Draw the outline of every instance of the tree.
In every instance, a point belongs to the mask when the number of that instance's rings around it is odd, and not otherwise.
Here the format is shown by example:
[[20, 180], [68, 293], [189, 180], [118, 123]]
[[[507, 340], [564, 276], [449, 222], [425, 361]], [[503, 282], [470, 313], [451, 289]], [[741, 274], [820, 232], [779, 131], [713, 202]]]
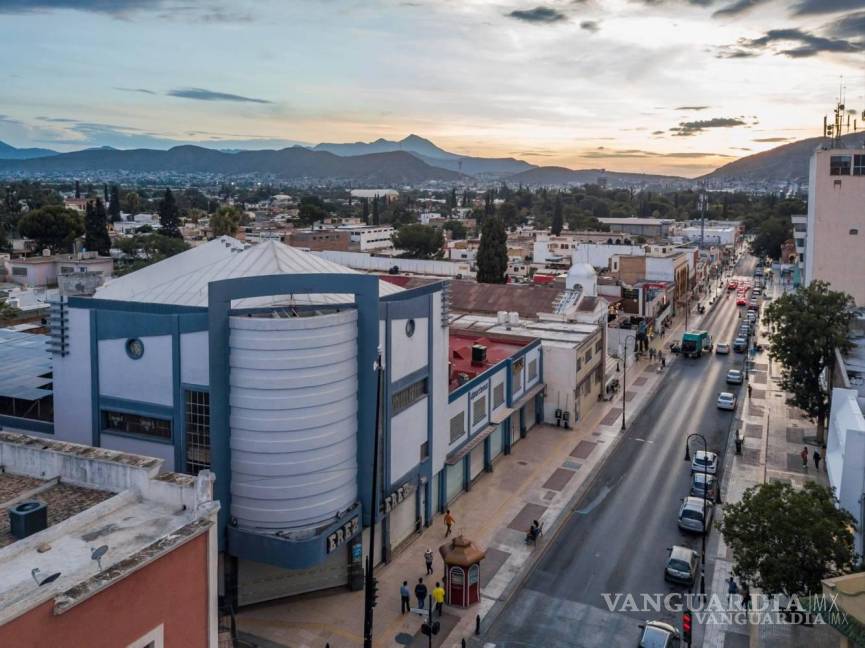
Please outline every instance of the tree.
[[301, 198], [299, 206], [299, 218], [302, 224], [306, 226], [310, 226], [317, 222], [323, 221], [329, 214], [321, 198], [314, 196], [306, 196]]
[[552, 221], [550, 226], [550, 230], [553, 235], [557, 236], [561, 233], [563, 226], [563, 207], [561, 195], [557, 194], [554, 205]]
[[139, 213], [141, 208], [141, 197], [136, 191], [129, 191], [124, 193], [120, 203], [122, 211], [127, 212], [131, 217]]
[[435, 257], [441, 257], [444, 243], [444, 238], [442, 230], [438, 228], [420, 224], [410, 224], [400, 227], [392, 236], [394, 247], [404, 252], [403, 256], [409, 258], [429, 259]]
[[76, 179], [74, 189], [75, 193], [75, 197], [76, 199], [80, 199], [81, 197], [80, 182]]
[[500, 284], [506, 282], [506, 273], [508, 260], [507, 241], [507, 234], [501, 219], [495, 216], [484, 218], [481, 234], [481, 239], [476, 259], [477, 267], [477, 282], [482, 283], [491, 283]]
[[362, 198], [362, 219], [365, 224], [369, 224], [370, 217], [370, 213], [369, 202], [368, 198]]
[[780, 258], [782, 245], [792, 237], [792, 225], [789, 217], [768, 217], [758, 225], [756, 235], [749, 246], [753, 254], [761, 259], [768, 256], [776, 260]]
[[[792, 394], [792, 402], [817, 421], [817, 440], [822, 444], [825, 438], [825, 425], [829, 412], [831, 393], [831, 378], [835, 365], [835, 349], [845, 353], [853, 347], [849, 339], [849, 326], [855, 301], [849, 294], [830, 290], [827, 282], [815, 281], [806, 287], [799, 288], [796, 292], [786, 294], [767, 305], [763, 319], [770, 329], [770, 356], [782, 363], [780, 387]], [[821, 378], [825, 369], [830, 379], [828, 389], [824, 389]]]
[[380, 225], [379, 203], [379, 199], [377, 195], [373, 197], [372, 214], [372, 225]]
[[210, 218], [210, 227], [213, 238], [225, 235], [230, 236], [235, 236], [244, 216], [238, 208], [231, 206], [223, 206], [214, 214]]
[[113, 223], [121, 220], [121, 207], [120, 202], [119, 189], [117, 185], [112, 185], [110, 192], [109, 210], [110, 220]]
[[125, 256], [116, 269], [116, 273], [120, 275], [131, 272], [189, 249], [189, 245], [181, 239], [166, 236], [156, 233], [148, 233], [146, 234], [137, 234], [131, 237], [118, 240], [117, 247]]
[[782, 593], [789, 596], [822, 591], [821, 579], [852, 572], [855, 558], [853, 539], [854, 519], [850, 513], [839, 507], [831, 489], [810, 480], [801, 488], [795, 488], [787, 482], [762, 483], [745, 491], [741, 501], [726, 505], [720, 527], [727, 545], [732, 549], [735, 562], [734, 573], [768, 593]]
[[5, 302], [0, 302], [0, 323], [5, 324], [22, 316], [22, 311], [12, 306]]
[[103, 200], [106, 205], [109, 201], [109, 190], [108, 185], [107, 183], [103, 183]]
[[111, 241], [107, 229], [107, 220], [105, 206], [101, 199], [98, 198], [94, 201], [88, 201], [84, 218], [85, 234], [84, 246], [87, 251], [95, 251], [101, 255], [106, 256], [110, 254]]
[[160, 202], [158, 211], [162, 235], [174, 238], [181, 238], [179, 213], [174, 196], [170, 188], [166, 188], [163, 198]]
[[450, 238], [453, 240], [462, 240], [466, 238], [467, 232], [465, 225], [460, 221], [450, 220], [444, 223], [443, 228], [445, 230], [450, 231]]
[[30, 211], [22, 217], [18, 225], [20, 235], [35, 240], [38, 248], [48, 248], [55, 252], [66, 252], [71, 251], [75, 239], [84, 233], [84, 225], [82, 217], [78, 212], [59, 206], [53, 205]]

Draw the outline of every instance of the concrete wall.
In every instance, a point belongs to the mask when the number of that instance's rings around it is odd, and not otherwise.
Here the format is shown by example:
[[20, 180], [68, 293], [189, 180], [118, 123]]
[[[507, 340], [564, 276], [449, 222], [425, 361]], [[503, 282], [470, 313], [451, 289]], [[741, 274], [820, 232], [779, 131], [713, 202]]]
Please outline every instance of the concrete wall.
[[188, 385], [209, 385], [209, 361], [208, 332], [202, 331], [193, 333], [181, 334], [180, 339], [181, 365], [181, 382]]
[[443, 303], [441, 291], [433, 295], [432, 310], [431, 335], [432, 343], [430, 365], [430, 385], [432, 396], [432, 446], [431, 450], [432, 474], [439, 472], [443, 467], [448, 450], [449, 428], [448, 405], [448, 387], [449, 383], [448, 366], [449, 342], [449, 328], [441, 325]]
[[427, 441], [428, 404], [427, 398], [423, 398], [391, 419], [390, 448], [390, 473], [394, 481], [399, 479], [417, 466], [420, 461], [420, 453], [421, 445]]
[[411, 318], [414, 322], [414, 331], [411, 337], [408, 336], [406, 328], [409, 318], [395, 319], [390, 321], [391, 335], [391, 351], [390, 366], [391, 380], [395, 382], [414, 372], [418, 371], [427, 365], [428, 345], [428, 331], [429, 323], [426, 318]]
[[86, 309], [70, 308], [67, 315], [68, 335], [68, 354], [62, 357], [58, 354], [53, 355], [53, 389], [55, 434], [58, 439], [92, 445], [91, 347], [90, 328], [90, 311]]
[[826, 465], [831, 487], [835, 490], [841, 506], [852, 514], [856, 520], [859, 529], [856, 535], [856, 549], [859, 554], [863, 551], [860, 498], [865, 494], [865, 418], [858, 404], [856, 390], [835, 388], [833, 391], [826, 452]]
[[172, 339], [170, 335], [139, 338], [144, 346], [144, 353], [140, 359], [132, 359], [126, 352], [126, 338], [98, 341], [99, 365], [99, 395], [169, 406], [173, 406], [172, 347]]

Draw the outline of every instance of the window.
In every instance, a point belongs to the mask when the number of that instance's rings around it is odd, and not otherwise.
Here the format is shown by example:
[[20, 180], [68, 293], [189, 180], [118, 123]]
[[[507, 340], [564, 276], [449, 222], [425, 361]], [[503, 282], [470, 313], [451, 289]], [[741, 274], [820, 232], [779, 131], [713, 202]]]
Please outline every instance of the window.
[[594, 370], [596, 385], [601, 385], [603, 381], [603, 367], [604, 366], [600, 365]]
[[576, 365], [576, 369], [577, 373], [579, 373], [582, 367], [582, 358], [577, 358]]
[[830, 175], [834, 176], [847, 175], [851, 174], [852, 157], [848, 155], [843, 156], [830, 156]]
[[61, 266], [60, 269], [61, 274], [69, 274], [74, 272], [74, 268], [69, 266]]
[[473, 427], [477, 425], [485, 419], [487, 414], [486, 410], [487, 400], [485, 395], [475, 400], [472, 405], [472, 425]]
[[421, 444], [420, 449], [420, 461], [422, 462], [429, 458], [429, 443], [428, 441]]
[[859, 231], [857, 230], [859, 229], [853, 228], [849, 230], [849, 234], [852, 235], [858, 235]]
[[527, 380], [533, 380], [537, 378], [538, 372], [538, 363], [536, 359], [529, 362], [528, 369], [528, 376]]
[[514, 393], [522, 389], [522, 373], [524, 365], [524, 359], [522, 358], [514, 362], [512, 366], [512, 386]]
[[853, 176], [865, 176], [865, 154], [861, 154], [859, 155], [854, 155], [853, 168]]
[[427, 379], [424, 378], [394, 393], [392, 397], [392, 411], [391, 415], [394, 416], [407, 409], [424, 397], [427, 393]]
[[498, 383], [493, 389], [493, 409], [497, 408], [503, 404], [504, 400], [504, 383]]
[[25, 267], [13, 267], [12, 270], [12, 275], [15, 276], [22, 276], [26, 277], [28, 273], [27, 272], [27, 268]]
[[185, 427], [186, 449], [186, 465], [185, 472], [196, 476], [199, 471], [210, 468], [210, 422], [209, 393], [205, 391], [196, 391], [186, 390], [185, 395]]
[[586, 352], [585, 357], [585, 361], [587, 365], [591, 360], [593, 356], [591, 348]]
[[103, 430], [110, 432], [119, 432], [145, 436], [160, 439], [170, 440], [172, 436], [171, 431], [171, 421], [166, 419], [160, 419], [144, 416], [111, 411], [103, 411]]
[[600, 339], [596, 342], [595, 347], [595, 352], [599, 354], [602, 350], [603, 346], [603, 341]]
[[453, 443], [465, 433], [464, 424], [464, 412], [461, 412], [450, 419], [450, 442]]

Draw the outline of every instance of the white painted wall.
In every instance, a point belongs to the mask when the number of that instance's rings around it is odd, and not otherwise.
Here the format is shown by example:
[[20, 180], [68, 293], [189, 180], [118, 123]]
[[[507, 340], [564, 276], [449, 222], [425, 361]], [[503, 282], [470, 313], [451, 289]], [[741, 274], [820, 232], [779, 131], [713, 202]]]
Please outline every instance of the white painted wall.
[[414, 318], [415, 326], [414, 334], [409, 338], [406, 334], [406, 326], [409, 319], [394, 319], [390, 321], [391, 333], [391, 349], [392, 357], [390, 365], [391, 375], [391, 381], [396, 381], [426, 366], [428, 351], [428, 331], [429, 323], [426, 318]]
[[193, 333], [182, 334], [180, 338], [181, 364], [181, 382], [186, 384], [201, 385], [209, 385], [209, 339], [207, 330]]
[[448, 449], [449, 424], [448, 411], [449, 378], [448, 373], [448, 348], [449, 326], [441, 326], [442, 306], [442, 296], [440, 292], [433, 294], [432, 325], [432, 356], [430, 360], [430, 384], [433, 401], [432, 441], [431, 454], [433, 475], [443, 468]]
[[53, 355], [53, 388], [55, 437], [59, 440], [91, 445], [92, 441], [92, 417], [90, 327], [90, 309], [69, 308], [67, 312], [68, 334], [67, 338], [69, 353], [64, 357]]
[[420, 461], [420, 447], [427, 439], [428, 401], [424, 398], [391, 419], [390, 452], [390, 473], [393, 480], [397, 481], [408, 472], [417, 466]]
[[577, 386], [576, 353], [576, 346], [568, 348], [560, 344], [542, 343], [544, 366], [544, 381], [546, 385], [546, 397], [544, 401], [544, 421], [548, 423], [555, 423], [555, 411], [559, 408], [570, 413], [570, 419], [571, 423], [576, 422], [574, 392]]
[[860, 529], [856, 536], [856, 549], [860, 554], [863, 549], [861, 522], [860, 498], [865, 494], [865, 419], [857, 401], [858, 391], [851, 389], [834, 388], [833, 392], [825, 461], [830, 484], [835, 491], [841, 506], [854, 516]]
[[636, 245], [619, 245], [578, 243], [572, 253], [572, 263], [588, 263], [597, 268], [604, 268], [610, 266], [610, 258], [615, 255], [628, 255], [641, 256], [645, 255], [645, 247]]
[[125, 347], [127, 338], [99, 341], [99, 386], [101, 395], [169, 406], [173, 405], [172, 360], [172, 337], [168, 335], [140, 338], [144, 346], [144, 354], [140, 359], [134, 360], [128, 356]]

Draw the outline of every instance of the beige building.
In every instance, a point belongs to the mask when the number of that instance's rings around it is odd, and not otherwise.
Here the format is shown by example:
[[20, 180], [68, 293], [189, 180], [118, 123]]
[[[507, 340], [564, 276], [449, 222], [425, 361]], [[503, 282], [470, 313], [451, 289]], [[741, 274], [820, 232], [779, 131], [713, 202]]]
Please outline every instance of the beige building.
[[809, 197], [805, 246], [805, 283], [821, 279], [830, 283], [832, 289], [846, 292], [853, 296], [858, 306], [865, 306], [865, 206], [865, 147], [856, 149], [818, 149], [810, 160]]

